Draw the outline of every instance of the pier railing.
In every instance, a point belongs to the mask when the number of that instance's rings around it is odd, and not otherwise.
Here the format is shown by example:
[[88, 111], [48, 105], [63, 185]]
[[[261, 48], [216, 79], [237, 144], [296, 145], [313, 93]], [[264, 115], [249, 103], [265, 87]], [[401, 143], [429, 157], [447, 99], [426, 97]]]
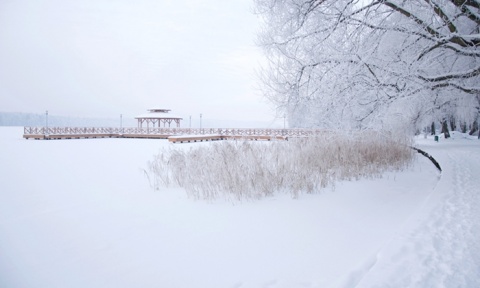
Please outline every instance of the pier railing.
[[212, 134], [226, 136], [270, 136], [274, 137], [278, 136], [289, 137], [304, 137], [321, 136], [327, 131], [318, 129], [279, 129], [257, 128], [151, 128], [145, 127], [141, 128], [135, 127], [52, 127], [24, 127], [24, 136], [35, 135], [43, 135], [47, 136], [52, 135], [109, 135], [113, 136], [132, 135], [207, 135]]

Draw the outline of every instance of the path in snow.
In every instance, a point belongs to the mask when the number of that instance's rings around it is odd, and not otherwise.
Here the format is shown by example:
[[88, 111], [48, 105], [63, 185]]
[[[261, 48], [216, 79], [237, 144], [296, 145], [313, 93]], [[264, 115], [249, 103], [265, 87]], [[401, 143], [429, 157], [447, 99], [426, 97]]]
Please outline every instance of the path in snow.
[[[443, 170], [438, 183], [426, 201], [422, 208], [413, 215], [405, 229], [386, 246], [377, 256], [377, 261], [365, 275], [357, 287], [480, 287], [480, 144], [478, 140], [470, 140], [460, 138], [443, 141], [434, 146], [429, 142], [420, 141], [420, 148], [425, 150], [438, 160]], [[417, 227], [409, 231], [409, 227]]]

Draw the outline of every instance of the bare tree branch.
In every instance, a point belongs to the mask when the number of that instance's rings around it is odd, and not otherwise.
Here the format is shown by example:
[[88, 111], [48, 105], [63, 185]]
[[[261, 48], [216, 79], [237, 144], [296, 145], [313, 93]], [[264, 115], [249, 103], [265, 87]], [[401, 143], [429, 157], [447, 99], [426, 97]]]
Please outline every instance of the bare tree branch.
[[478, 95], [480, 92], [480, 87], [464, 87], [460, 85], [453, 83], [439, 83], [441, 84], [437, 84], [431, 87], [432, 90], [438, 89], [446, 87], [452, 87], [456, 89], [460, 90], [466, 93], [474, 95]]
[[432, 77], [419, 76], [419, 78], [425, 81], [430, 82], [437, 82], [456, 79], [462, 79], [471, 78], [480, 75], [480, 65], [479, 67], [472, 69], [471, 70], [459, 73], [453, 73], [445, 75], [440, 76]]
[[423, 0], [425, 1], [432, 6], [433, 10], [444, 22], [447, 26], [450, 32], [452, 33], [456, 33], [457, 31], [457, 29], [453, 23], [449, 18], [447, 14], [443, 11], [441, 7], [432, 1], [430, 0]]

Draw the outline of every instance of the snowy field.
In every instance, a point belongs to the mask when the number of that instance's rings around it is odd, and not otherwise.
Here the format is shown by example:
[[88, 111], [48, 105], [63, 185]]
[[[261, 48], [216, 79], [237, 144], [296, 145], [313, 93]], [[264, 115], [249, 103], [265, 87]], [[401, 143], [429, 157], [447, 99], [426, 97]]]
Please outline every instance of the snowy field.
[[184, 191], [174, 188], [153, 190], [149, 183], [147, 164], [162, 146], [173, 145], [181, 149], [209, 143], [189, 144], [171, 144], [164, 140], [138, 139], [106, 139], [35, 141], [22, 139], [23, 127], [0, 127], [0, 288], [32, 287], [262, 287], [480, 287], [480, 141], [457, 134], [447, 140], [417, 139], [417, 146], [434, 156], [442, 166], [443, 172], [439, 172], [428, 159], [418, 154], [412, 166], [407, 171], [386, 173], [383, 178], [339, 183], [314, 195], [302, 195], [297, 199], [284, 195], [246, 202], [196, 201], [187, 197]]

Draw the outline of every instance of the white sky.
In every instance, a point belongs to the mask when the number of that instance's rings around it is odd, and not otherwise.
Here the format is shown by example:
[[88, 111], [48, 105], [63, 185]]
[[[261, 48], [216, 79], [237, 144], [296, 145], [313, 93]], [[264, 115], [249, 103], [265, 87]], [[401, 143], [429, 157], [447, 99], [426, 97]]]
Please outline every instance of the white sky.
[[237, 120], [242, 119], [269, 121], [274, 119], [274, 112], [256, 88], [255, 72], [261, 60], [261, 51], [254, 44], [259, 22], [252, 12], [253, 4], [251, 0], [67, 0], [0, 0], [0, 111], [42, 113], [46, 110], [55, 115], [90, 117], [117, 117], [120, 113], [129, 118], [144, 113], [147, 108], [156, 107], [172, 109], [172, 113], [187, 118], [190, 114], [194, 120], [201, 112], [204, 118]]

